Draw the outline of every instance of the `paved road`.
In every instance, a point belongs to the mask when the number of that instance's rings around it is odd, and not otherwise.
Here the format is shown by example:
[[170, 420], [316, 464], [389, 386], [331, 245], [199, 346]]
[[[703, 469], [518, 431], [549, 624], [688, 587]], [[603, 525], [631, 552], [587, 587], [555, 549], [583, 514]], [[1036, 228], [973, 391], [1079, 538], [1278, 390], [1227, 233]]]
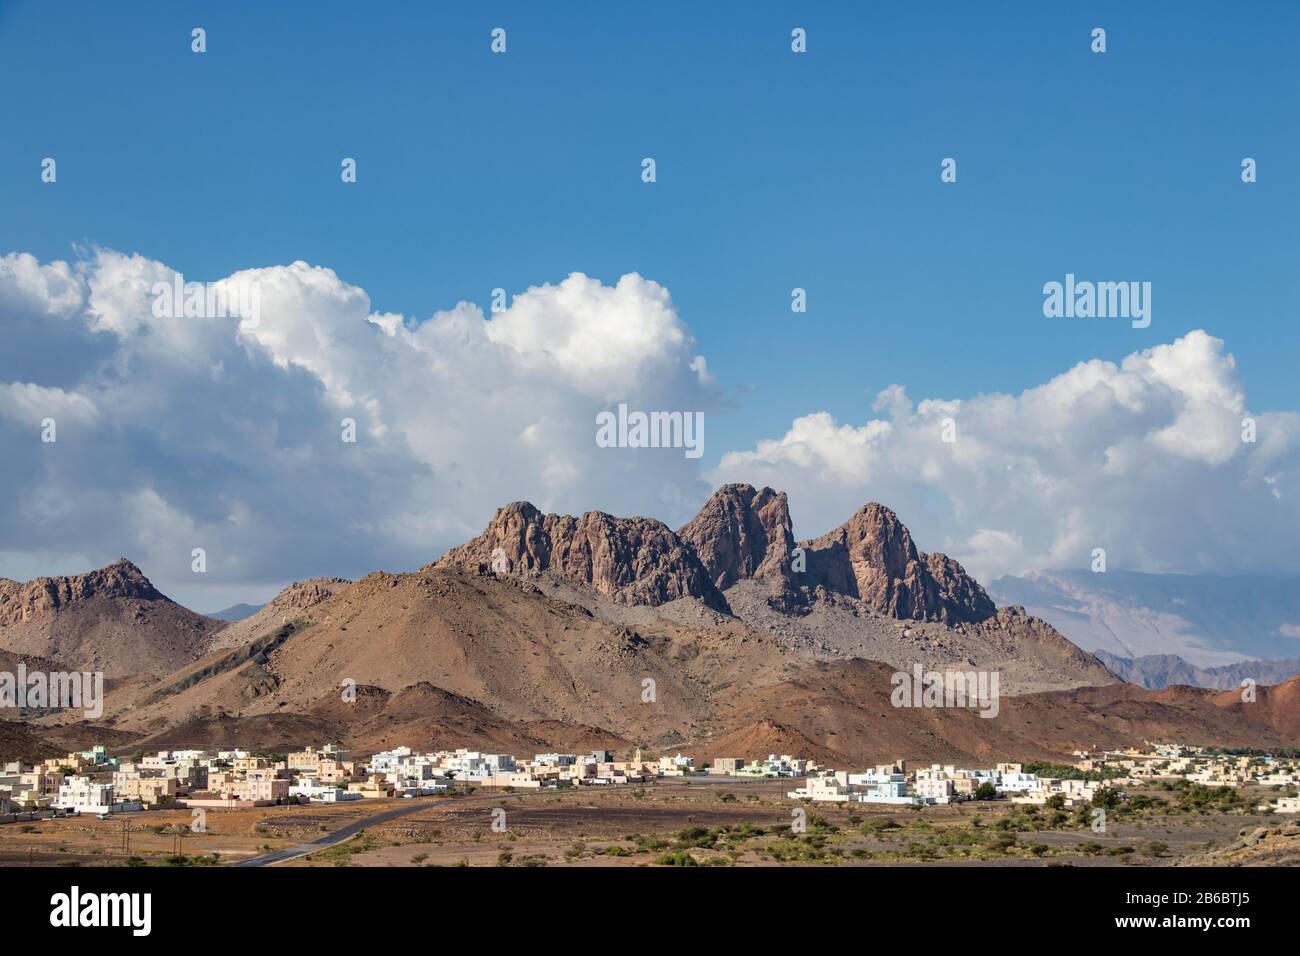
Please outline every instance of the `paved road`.
[[458, 797], [452, 800], [445, 798], [424, 798], [400, 799], [401, 806], [384, 811], [348, 824], [308, 843], [299, 844], [230, 864], [234, 867], [260, 867], [280, 862], [334, 846], [356, 835], [366, 828], [415, 812], [437, 806], [459, 806], [469, 803], [498, 802], [525, 794], [492, 793], [479, 796]]
[[[456, 797], [400, 799], [401, 805], [353, 822], [326, 834], [313, 841], [292, 846], [230, 864], [235, 867], [259, 867], [273, 864], [328, 848], [349, 839], [369, 827], [421, 810], [439, 806], [459, 806], [471, 803], [499, 802], [509, 799], [517, 799], [538, 792], [527, 791], [511, 793], [497, 792], [478, 795]], [[698, 776], [698, 777], [661, 779], [651, 785], [661, 787], [706, 784], [740, 784], [766, 782], [761, 779]], [[793, 787], [802, 783], [802, 778], [785, 778]]]

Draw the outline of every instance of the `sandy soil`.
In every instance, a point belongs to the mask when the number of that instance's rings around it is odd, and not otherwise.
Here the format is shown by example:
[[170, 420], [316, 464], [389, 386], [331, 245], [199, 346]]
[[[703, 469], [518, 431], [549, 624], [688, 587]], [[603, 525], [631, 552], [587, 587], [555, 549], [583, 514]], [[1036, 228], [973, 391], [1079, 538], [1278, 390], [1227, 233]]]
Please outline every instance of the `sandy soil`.
[[[1024, 826], [1023, 810], [1004, 801], [915, 809], [802, 804], [784, 798], [791, 781], [682, 783], [661, 781], [652, 785], [550, 792], [497, 792], [481, 789], [441, 799], [425, 809], [369, 828], [352, 840], [278, 866], [649, 866], [673, 854], [689, 856], [694, 863], [733, 865], [1007, 865], [1142, 866], [1200, 862], [1218, 848], [1231, 848], [1257, 827], [1293, 827], [1285, 818], [1235, 813], [1114, 815], [1104, 834], [1076, 824], [1054, 829], [999, 829], [1013, 823]], [[124, 815], [108, 821], [82, 817], [0, 826], [0, 866], [121, 865], [127, 861], [175, 865], [178, 841], [188, 863], [228, 863], [311, 840], [351, 822], [395, 807], [394, 801], [363, 801], [335, 806], [270, 807], [235, 811], [207, 811], [206, 832], [190, 832], [190, 811], [173, 810]], [[789, 832], [794, 810], [803, 810], [809, 827], [801, 835]], [[1257, 862], [1279, 862], [1272, 854]]]

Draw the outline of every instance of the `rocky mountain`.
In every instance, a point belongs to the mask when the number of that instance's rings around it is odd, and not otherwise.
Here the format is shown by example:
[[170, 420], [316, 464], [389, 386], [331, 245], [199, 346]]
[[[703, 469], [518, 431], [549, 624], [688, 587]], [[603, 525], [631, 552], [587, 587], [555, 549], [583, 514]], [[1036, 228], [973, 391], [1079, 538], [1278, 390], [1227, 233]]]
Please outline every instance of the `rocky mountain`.
[[39, 578], [25, 584], [0, 578], [0, 627], [20, 625], [98, 596], [105, 597], [154, 601], [163, 597], [134, 565], [123, 558], [111, 565], [79, 576]]
[[[657, 617], [638, 627], [622, 626], [565, 599], [561, 589], [500, 574], [447, 566], [404, 575], [375, 574], [345, 587], [246, 646], [218, 651], [157, 681], [109, 690], [102, 732], [130, 747], [231, 746], [282, 748], [317, 739], [340, 740], [362, 751], [398, 744], [474, 746], [524, 752], [558, 748], [674, 748], [703, 757], [799, 750], [830, 763], [870, 763], [901, 756], [919, 760], [1059, 759], [1077, 748], [1169, 739], [1216, 746], [1293, 747], [1300, 730], [1300, 678], [1278, 688], [1260, 688], [1257, 699], [1245, 704], [1237, 693], [1184, 688], [1156, 692], [1121, 683], [1002, 697], [996, 716], [984, 719], [973, 707], [899, 708], [892, 703], [896, 666], [862, 659], [816, 661], [794, 654], [774, 638], [733, 618], [696, 627]], [[31, 723], [68, 737], [87, 728], [54, 715]], [[603, 597], [604, 608], [627, 608]]]
[[808, 553], [808, 586], [856, 598], [875, 611], [888, 617], [953, 624], [982, 622], [996, 615], [996, 608], [983, 589], [956, 561], [940, 553], [924, 554], [917, 549], [908, 530], [889, 508], [870, 502], [835, 530], [800, 546]]
[[[798, 749], [830, 761], [1060, 757], [1076, 747], [1172, 738], [1220, 746], [1276, 746], [1300, 733], [1300, 683], [1261, 689], [1257, 702], [1190, 688], [1152, 691], [1120, 683], [1102, 664], [1020, 607], [998, 608], [954, 560], [920, 551], [899, 518], [882, 505], [868, 505], [827, 535], [797, 545], [784, 494], [728, 484], [678, 533], [649, 518], [547, 515], [523, 502], [501, 508], [482, 534], [415, 573], [374, 573], [356, 582], [320, 578], [291, 586], [254, 615], [213, 633], [170, 671], [159, 668], [113, 684], [98, 728], [115, 740], [157, 747], [228, 744], [273, 748], [317, 738], [342, 740], [363, 751], [403, 742], [521, 750], [582, 747], [718, 748]], [[983, 719], [973, 708], [898, 708], [891, 701], [895, 675], [919, 664], [926, 670], [988, 671], [1000, 677], [999, 715]], [[85, 730], [74, 713], [40, 714], [29, 727], [69, 736]]]
[[162, 673], [202, 656], [225, 624], [192, 612], [159, 593], [135, 564], [122, 559], [104, 568], [75, 576], [38, 578], [25, 584], [0, 578], [0, 650], [51, 659], [67, 669], [102, 671], [109, 677]]
[[293, 583], [255, 613], [228, 625], [211, 642], [210, 649], [214, 651], [222, 649], [245, 647], [264, 639], [304, 611], [328, 599], [337, 591], [352, 583], [342, 578], [316, 578]]
[[1128, 659], [1154, 655], [1177, 655], [1197, 667], [1208, 668], [1254, 659], [1284, 660], [1296, 657], [1300, 649], [1300, 579], [1258, 575], [1235, 577], [1209, 575], [1150, 574], [1113, 570], [1102, 573], [1073, 570], [1051, 570], [998, 578], [989, 589], [997, 602], [1022, 604], [1029, 612], [1046, 620], [1085, 650], [1099, 650]]
[[[549, 594], [532, 581], [452, 564], [400, 575], [378, 573], [336, 588], [329, 597], [265, 625], [247, 644], [219, 650], [146, 686], [134, 686], [108, 696], [106, 714], [110, 726], [152, 737], [185, 722], [234, 718], [281, 719], [289, 715], [349, 722], [354, 733], [368, 739], [392, 721], [365, 703], [373, 693], [395, 694], [419, 682], [474, 705], [478, 725], [498, 736], [507, 731], [564, 737], [578, 728], [592, 728], [612, 739], [686, 739], [704, 732], [716, 715], [718, 689], [771, 683], [802, 662], [773, 639], [731, 619], [696, 627], [656, 618], [634, 629]], [[625, 605], [600, 595], [601, 606], [615, 611]]]
[[723, 486], [709, 498], [695, 518], [676, 533], [690, 546], [718, 589], [723, 590], [742, 580], [771, 578], [787, 584], [791, 577], [791, 557], [795, 544], [786, 495], [765, 487], [760, 491], [748, 485], [730, 484]]
[[545, 515], [528, 502], [515, 502], [498, 510], [482, 535], [446, 554], [435, 566], [459, 566], [527, 575], [550, 571], [591, 587], [621, 604], [654, 606], [684, 598], [698, 598], [710, 607], [726, 610], [726, 603], [691, 548], [661, 522], [644, 518], [618, 518], [599, 512], [589, 512], [579, 517], [553, 514]]
[[529, 576], [551, 570], [570, 580], [590, 586], [624, 604], [655, 606], [688, 597], [698, 598], [711, 608], [730, 613], [724, 592], [741, 581], [764, 581], [774, 606], [790, 612], [825, 594], [842, 595], [885, 617], [950, 624], [982, 622], [994, 617], [997, 609], [982, 588], [956, 561], [942, 554], [921, 553], [895, 512], [877, 503], [867, 504], [836, 530], [796, 546], [785, 493], [732, 483], [714, 492], [693, 520], [674, 533], [661, 523], [646, 518], [617, 518], [595, 511], [580, 516], [544, 515], [528, 502], [515, 502], [497, 511], [484, 533], [450, 552], [435, 564], [485, 568]]
[[[1013, 609], [998, 610], [980, 585], [947, 555], [922, 553], [897, 515], [879, 503], [867, 504], [836, 530], [797, 544], [785, 493], [729, 483], [710, 496], [694, 519], [674, 533], [657, 521], [589, 513], [579, 518], [544, 514], [525, 502], [500, 508], [483, 533], [430, 566], [499, 572], [564, 590], [564, 598], [606, 618], [635, 626], [662, 617], [695, 624], [702, 608], [719, 615], [714, 624], [734, 618], [775, 637], [798, 656], [827, 660], [864, 657], [906, 668], [913, 664], [995, 667], [1003, 671], [1005, 692], [1015, 693], [1111, 682], [1115, 676], [1040, 620]], [[586, 596], [587, 590], [627, 608], [654, 612], [620, 614]]]
[[1175, 655], [1148, 655], [1132, 659], [1117, 656], [1098, 649], [1093, 654], [1121, 679], [1147, 688], [1158, 689], [1180, 684], [1198, 687], [1223, 689], [1238, 688], [1246, 678], [1265, 685], [1279, 684], [1300, 673], [1300, 659], [1245, 661], [1235, 664], [1206, 668], [1198, 667]]

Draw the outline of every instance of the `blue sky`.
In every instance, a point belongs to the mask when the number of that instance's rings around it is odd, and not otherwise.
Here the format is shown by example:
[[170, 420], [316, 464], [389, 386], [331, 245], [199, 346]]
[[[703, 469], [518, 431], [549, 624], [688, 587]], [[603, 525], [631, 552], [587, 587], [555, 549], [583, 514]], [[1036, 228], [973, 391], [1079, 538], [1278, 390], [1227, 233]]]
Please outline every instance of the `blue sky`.
[[[931, 5], [925, 17], [903, 4], [657, 4], [614, 11], [605, 4], [318, 4], [208, 3], [74, 4], [55, 17], [48, 4], [11, 3], [0, 23], [0, 68], [10, 91], [0, 163], [0, 248], [66, 258], [70, 243], [94, 243], [159, 259], [197, 279], [295, 259], [326, 265], [369, 292], [376, 308], [422, 318], [463, 298], [485, 305], [493, 286], [515, 292], [580, 270], [609, 281], [631, 270], [666, 285], [723, 383], [753, 392], [713, 432], [728, 445], [749, 442], [813, 404], [850, 417], [893, 381], [921, 394], [951, 396], [1029, 386], [1085, 357], [1116, 357], [1198, 327], [1225, 338], [1261, 402], [1275, 406], [1294, 397], [1299, 196], [1288, 167], [1300, 152], [1293, 98], [1300, 76], [1291, 41], [1300, 25], [1297, 4], [1097, 4]], [[1041, 315], [1041, 284], [1066, 272], [1154, 282], [1153, 327], [1045, 322]], [[61, 163], [58, 192], [40, 189], [38, 160], [52, 154]], [[358, 188], [341, 189], [337, 163], [345, 155], [359, 159]], [[810, 313], [795, 317], [787, 307], [792, 286], [808, 288]], [[1242, 156], [1258, 158], [1261, 180], [1248, 188], [1238, 180]], [[796, 24], [809, 30], [809, 54], [792, 55], [787, 34]], [[945, 155], [958, 159], [958, 183], [941, 185], [937, 165]], [[508, 54], [491, 56], [488, 32], [507, 28]], [[190, 53], [189, 29], [207, 28], [209, 53]], [[640, 183], [639, 161], [655, 156], [660, 181]], [[1090, 53], [1089, 30], [1107, 28], [1108, 53]]]
[[[1297, 3], [925, 4], [653, 3], [482, 4], [0, 3], [0, 79], [9, 92], [0, 139], [0, 253], [26, 252], [47, 263], [95, 246], [158, 260], [196, 280], [305, 260], [368, 292], [373, 309], [423, 320], [466, 299], [486, 308], [492, 287], [515, 293], [581, 271], [609, 285], [633, 271], [666, 287], [728, 401], [710, 420], [707, 468], [817, 410], [849, 424], [867, 421], [875, 394], [896, 382], [913, 397], [956, 398], [1033, 388], [1087, 358], [1115, 360], [1201, 329], [1225, 342], [1255, 409], [1295, 409], [1298, 191], [1296, 185]], [[1041, 286], [1065, 275], [1153, 283], [1153, 324], [1141, 331], [1124, 322], [1045, 320]], [[341, 157], [358, 159], [359, 183], [339, 183]], [[38, 181], [42, 157], [58, 158], [57, 186]], [[508, 54], [489, 53], [489, 30], [507, 29]], [[790, 289], [807, 288], [809, 313], [790, 313]], [[790, 29], [807, 28], [809, 53], [791, 54]], [[1240, 182], [1240, 160], [1257, 158], [1259, 182]], [[939, 162], [957, 159], [958, 183], [940, 183]], [[207, 29], [208, 53], [190, 52], [192, 27]], [[658, 182], [640, 182], [640, 159], [656, 158]], [[1090, 53], [1090, 30], [1107, 29], [1107, 53]]]

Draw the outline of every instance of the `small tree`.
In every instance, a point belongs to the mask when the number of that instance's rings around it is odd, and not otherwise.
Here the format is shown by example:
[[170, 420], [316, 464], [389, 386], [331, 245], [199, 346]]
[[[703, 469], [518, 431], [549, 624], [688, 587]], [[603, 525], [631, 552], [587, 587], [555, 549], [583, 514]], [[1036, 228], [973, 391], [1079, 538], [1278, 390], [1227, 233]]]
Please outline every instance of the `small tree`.
[[1120, 797], [1118, 791], [1110, 787], [1101, 787], [1094, 794], [1092, 801], [1093, 807], [1101, 808], [1112, 809], [1118, 806], [1120, 802]]

